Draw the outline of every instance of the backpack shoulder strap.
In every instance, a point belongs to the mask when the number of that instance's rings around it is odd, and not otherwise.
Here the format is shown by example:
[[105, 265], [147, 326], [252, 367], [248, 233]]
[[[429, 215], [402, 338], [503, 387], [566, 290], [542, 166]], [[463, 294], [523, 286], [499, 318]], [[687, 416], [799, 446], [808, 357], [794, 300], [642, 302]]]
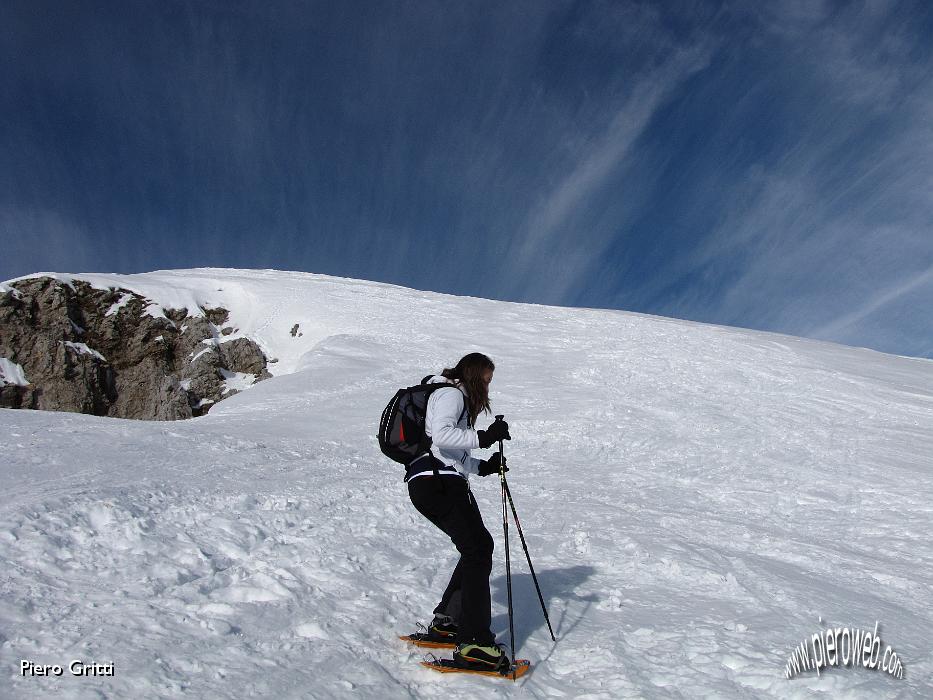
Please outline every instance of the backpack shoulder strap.
[[[466, 414], [468, 409], [465, 395], [459, 389], [455, 384], [449, 382], [445, 383], [439, 383], [428, 385], [430, 394], [433, 394], [436, 390], [444, 388], [453, 388], [458, 390], [463, 404], [462, 410], [458, 419], [458, 423], [464, 418], [464, 414]], [[428, 379], [433, 375], [429, 375], [426, 379]]]

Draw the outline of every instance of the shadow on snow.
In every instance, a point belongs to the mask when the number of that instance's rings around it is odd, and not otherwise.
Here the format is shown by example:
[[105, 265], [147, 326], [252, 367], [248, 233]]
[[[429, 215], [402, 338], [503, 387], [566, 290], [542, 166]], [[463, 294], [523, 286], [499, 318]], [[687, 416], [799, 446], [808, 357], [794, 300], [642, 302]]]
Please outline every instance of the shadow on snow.
[[[581, 595], [575, 591], [596, 572], [594, 567], [581, 565], [560, 569], [536, 570], [537, 578], [554, 633], [558, 640], [574, 629], [585, 616], [591, 604], [599, 600], [595, 594]], [[511, 574], [512, 584], [513, 614], [516, 650], [521, 650], [533, 633], [542, 640], [551, 640], [532, 577], [530, 573], [515, 573]], [[504, 574], [490, 580], [493, 601], [506, 610], [508, 601], [506, 576]], [[509, 642], [508, 614], [504, 613], [493, 617], [491, 628], [500, 641]], [[569, 601], [578, 601], [586, 603], [582, 609], [575, 605], [570, 613]]]

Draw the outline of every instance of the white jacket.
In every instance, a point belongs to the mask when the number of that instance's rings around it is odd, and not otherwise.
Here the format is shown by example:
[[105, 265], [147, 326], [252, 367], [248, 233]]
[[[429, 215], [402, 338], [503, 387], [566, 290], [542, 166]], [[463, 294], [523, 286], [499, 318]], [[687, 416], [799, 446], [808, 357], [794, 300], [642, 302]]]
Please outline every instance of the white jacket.
[[[466, 478], [468, 474], [477, 474], [481, 460], [471, 456], [470, 451], [479, 447], [479, 439], [476, 430], [469, 426], [469, 414], [465, 402], [466, 396], [464, 388], [454, 381], [455, 386], [436, 390], [429, 398], [426, 410], [425, 431], [432, 440], [431, 453], [442, 462]], [[451, 381], [441, 376], [433, 376], [428, 383], [447, 383]], [[432, 469], [414, 474], [411, 478], [434, 473]]]

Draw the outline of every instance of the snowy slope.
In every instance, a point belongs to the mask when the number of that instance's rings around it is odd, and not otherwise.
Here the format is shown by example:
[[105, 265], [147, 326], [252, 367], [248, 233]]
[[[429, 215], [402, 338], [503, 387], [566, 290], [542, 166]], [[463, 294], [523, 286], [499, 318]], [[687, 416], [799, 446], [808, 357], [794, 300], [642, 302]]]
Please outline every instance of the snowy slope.
[[[616, 312], [542, 307], [445, 296], [379, 284], [276, 271], [186, 270], [128, 276], [80, 275], [98, 285], [130, 287], [164, 307], [225, 306], [233, 323], [278, 359], [272, 378], [218, 405], [208, 416], [175, 424], [10, 410], [1, 411], [0, 501], [0, 671], [1, 697], [496, 697], [933, 697], [933, 466], [933, 363], [793, 338]], [[395, 389], [451, 364], [472, 349], [487, 352], [498, 362], [492, 402], [512, 423], [509, 481], [559, 642], [551, 643], [513, 529], [517, 649], [537, 667], [518, 683], [430, 674], [395, 636], [428, 617], [456, 559], [450, 542], [414, 513], [398, 468], [379, 454], [374, 435], [380, 411]], [[794, 646], [823, 627], [873, 628], [875, 622], [906, 665], [905, 679], [848, 667], [786, 681], [783, 668]], [[498, 482], [474, 478], [473, 488], [498, 547], [493, 578], [494, 629], [508, 639]], [[21, 660], [66, 666], [72, 659], [116, 663], [113, 678], [19, 677]]]

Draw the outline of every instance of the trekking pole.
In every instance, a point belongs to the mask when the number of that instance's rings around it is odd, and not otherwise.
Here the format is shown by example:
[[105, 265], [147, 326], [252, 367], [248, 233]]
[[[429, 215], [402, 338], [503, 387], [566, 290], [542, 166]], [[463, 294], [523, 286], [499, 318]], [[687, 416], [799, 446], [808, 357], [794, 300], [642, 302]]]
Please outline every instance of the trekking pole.
[[[505, 542], [506, 576], [511, 655], [510, 662], [513, 682], [516, 680], [515, 659], [515, 641], [513, 619], [513, 609], [510, 564], [510, 556], [508, 534], [507, 485], [505, 479], [505, 463], [503, 453], [503, 440], [499, 439], [500, 461], [500, 479], [504, 538]], [[495, 418], [497, 422], [503, 419], [504, 415], [497, 415]]]
[[552, 640], [556, 642], [556, 640], [549, 618], [545, 603], [543, 597], [530, 557], [527, 546], [513, 500], [507, 483], [503, 475], [502, 479], [506, 495], [508, 499], [525, 554], [536, 589], [539, 600]]
[[[527, 562], [534, 582], [541, 607], [552, 641], [556, 641], [544, 600], [530, 556], [511, 493], [504, 474], [504, 468], [500, 468], [500, 478], [502, 487], [509, 503], [526, 557]], [[503, 441], [499, 440], [499, 452], [503, 454], [503, 464], [504, 464]], [[496, 416], [497, 421], [503, 419], [505, 416]], [[511, 601], [511, 593], [509, 590], [510, 599]], [[510, 624], [511, 622], [511, 612], [510, 614]]]

